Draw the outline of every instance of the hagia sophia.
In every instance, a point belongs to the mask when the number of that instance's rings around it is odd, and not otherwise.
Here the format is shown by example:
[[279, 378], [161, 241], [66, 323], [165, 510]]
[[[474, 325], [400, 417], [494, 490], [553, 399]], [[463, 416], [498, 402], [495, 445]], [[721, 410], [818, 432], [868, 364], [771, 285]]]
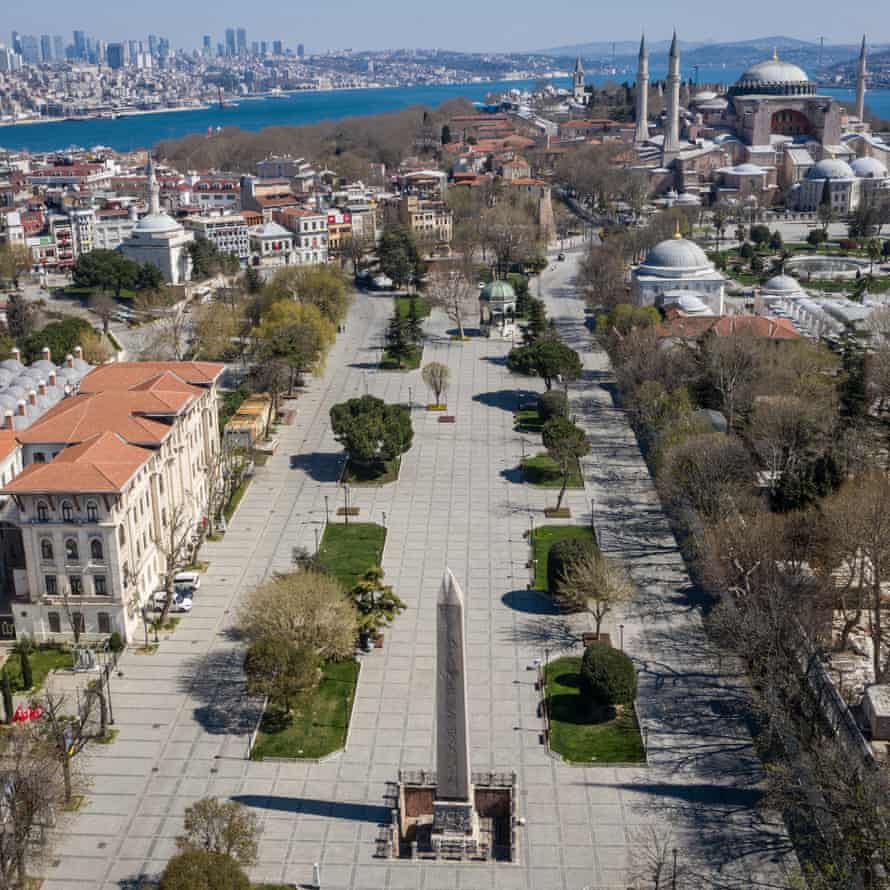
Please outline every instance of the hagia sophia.
[[864, 117], [867, 68], [866, 43], [863, 37], [859, 58], [855, 109], [851, 115], [833, 96], [821, 94], [802, 68], [774, 57], [753, 65], [723, 95], [706, 89], [695, 94], [685, 109], [680, 104], [680, 58], [676, 33], [670, 49], [665, 112], [660, 126], [652, 127], [648, 119], [648, 55], [644, 38], [640, 46], [636, 88], [635, 166], [648, 172], [653, 192], [676, 191], [682, 204], [740, 203], [761, 208], [783, 202], [790, 210], [813, 211], [826, 202], [838, 216], [852, 212], [875, 191], [889, 189], [890, 146], [873, 135]]

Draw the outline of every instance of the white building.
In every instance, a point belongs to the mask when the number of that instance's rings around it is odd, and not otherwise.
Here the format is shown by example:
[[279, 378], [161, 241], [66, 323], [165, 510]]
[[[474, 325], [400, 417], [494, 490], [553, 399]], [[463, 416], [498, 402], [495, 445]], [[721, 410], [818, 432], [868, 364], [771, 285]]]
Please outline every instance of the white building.
[[250, 245], [249, 230], [244, 218], [239, 214], [227, 214], [215, 216], [188, 216], [183, 221], [183, 225], [196, 236], [202, 236], [211, 242], [223, 253], [232, 254], [242, 259], [246, 259], [250, 253]]
[[294, 237], [291, 232], [275, 222], [266, 222], [249, 229], [250, 252], [257, 258], [258, 265], [269, 266], [277, 266], [290, 265], [295, 262]]

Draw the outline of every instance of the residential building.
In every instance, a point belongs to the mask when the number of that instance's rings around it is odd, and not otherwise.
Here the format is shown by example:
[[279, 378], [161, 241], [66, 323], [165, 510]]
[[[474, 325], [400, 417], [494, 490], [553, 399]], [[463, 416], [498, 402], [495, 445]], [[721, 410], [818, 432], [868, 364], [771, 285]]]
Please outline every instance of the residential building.
[[337, 255], [348, 240], [352, 238], [352, 227], [351, 214], [347, 211], [334, 209], [327, 212], [328, 250], [330, 255]]
[[250, 248], [254, 265], [261, 265], [267, 267], [290, 265], [294, 263], [294, 238], [291, 232], [275, 222], [266, 222], [249, 229]]
[[275, 214], [276, 220], [294, 234], [294, 242], [295, 262], [300, 265], [322, 264], [328, 262], [328, 213], [305, 210], [298, 208], [287, 208]]
[[387, 202], [384, 207], [384, 216], [386, 223], [399, 224], [409, 228], [417, 240], [450, 244], [452, 238], [453, 222], [453, 212], [442, 202], [422, 201], [412, 194], [393, 201]]
[[234, 255], [243, 260], [249, 256], [250, 250], [250, 242], [248, 226], [243, 216], [239, 214], [225, 214], [212, 216], [188, 216], [183, 221], [184, 227], [196, 236], [204, 237], [215, 245], [219, 251]]

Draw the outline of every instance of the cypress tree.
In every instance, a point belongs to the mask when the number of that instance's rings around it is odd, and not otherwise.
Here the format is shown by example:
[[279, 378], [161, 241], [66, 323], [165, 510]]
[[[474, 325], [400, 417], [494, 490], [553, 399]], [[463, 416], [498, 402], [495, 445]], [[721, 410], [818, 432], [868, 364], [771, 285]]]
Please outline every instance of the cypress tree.
[[14, 711], [13, 698], [11, 683], [8, 671], [4, 669], [2, 672], [2, 692], [5, 721], [9, 725], [12, 721]]
[[21, 671], [23, 687], [25, 690], [33, 688], [33, 676], [28, 653], [25, 649], [21, 649], [19, 652], [21, 667]]

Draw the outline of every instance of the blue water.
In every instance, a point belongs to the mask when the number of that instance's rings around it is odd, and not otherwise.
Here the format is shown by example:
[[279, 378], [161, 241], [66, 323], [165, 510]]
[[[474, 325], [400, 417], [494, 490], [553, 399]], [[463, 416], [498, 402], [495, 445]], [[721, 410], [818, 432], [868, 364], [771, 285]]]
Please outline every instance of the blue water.
[[[216, 106], [200, 110], [139, 115], [117, 119], [98, 119], [0, 127], [0, 146], [13, 150], [50, 151], [75, 146], [89, 147], [103, 145], [122, 151], [151, 146], [159, 141], [207, 131], [209, 127], [234, 126], [253, 131], [271, 126], [307, 124], [327, 120], [395, 111], [415, 104], [434, 106], [459, 95], [473, 101], [483, 100], [489, 92], [500, 92], [512, 87], [525, 88], [533, 86], [533, 81], [502, 82], [328, 91], [309, 91], [280, 98], [241, 100], [237, 107], [223, 108]], [[740, 76], [741, 68], [700, 68], [698, 75], [700, 83], [732, 83]], [[884, 118], [890, 119], [890, 90], [876, 90], [867, 94], [867, 102], [874, 112]], [[599, 84], [609, 79], [618, 81], [633, 80], [633, 73], [623, 72], [611, 77], [600, 75], [587, 76], [588, 82]], [[851, 104], [855, 97], [851, 90], [825, 89], [840, 101]], [[654, 79], [664, 77], [665, 71], [653, 66], [650, 76]]]

